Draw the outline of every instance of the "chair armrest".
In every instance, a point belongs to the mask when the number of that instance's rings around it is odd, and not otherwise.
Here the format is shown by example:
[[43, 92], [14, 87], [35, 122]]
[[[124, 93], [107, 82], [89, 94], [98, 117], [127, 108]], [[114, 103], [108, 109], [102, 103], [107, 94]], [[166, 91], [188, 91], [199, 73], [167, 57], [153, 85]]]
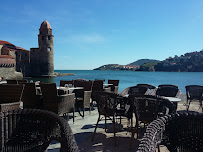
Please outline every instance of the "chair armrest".
[[[75, 141], [74, 136], [71, 129], [66, 120], [60, 117], [56, 114], [52, 112], [43, 110], [35, 109], [22, 109], [24, 110], [19, 109], [21, 110], [12, 111], [3, 113], [3, 119], [8, 119], [12, 122], [11, 126], [7, 121], [1, 121], [4, 123], [2, 129], [1, 127], [2, 131], [11, 130], [12, 131], [11, 136], [6, 136], [2, 146], [3, 147], [3, 151], [6, 149], [16, 149], [19, 151], [45, 151], [49, 145], [51, 141], [55, 140], [60, 142], [61, 143], [61, 147], [60, 151], [64, 152], [66, 151], [70, 151], [79, 152], [78, 147]], [[5, 124], [8, 123], [7, 125]]]
[[118, 86], [115, 86], [114, 93], [118, 94]]
[[84, 107], [90, 107], [90, 102], [92, 91], [84, 91]]
[[111, 88], [109, 86], [108, 88], [104, 88], [104, 92], [111, 92]]
[[0, 112], [10, 111], [20, 109], [20, 102], [14, 102], [12, 103], [4, 103], [0, 104]]
[[181, 90], [178, 90], [178, 91], [175, 97], [177, 98], [181, 98], [180, 97], [182, 93]]

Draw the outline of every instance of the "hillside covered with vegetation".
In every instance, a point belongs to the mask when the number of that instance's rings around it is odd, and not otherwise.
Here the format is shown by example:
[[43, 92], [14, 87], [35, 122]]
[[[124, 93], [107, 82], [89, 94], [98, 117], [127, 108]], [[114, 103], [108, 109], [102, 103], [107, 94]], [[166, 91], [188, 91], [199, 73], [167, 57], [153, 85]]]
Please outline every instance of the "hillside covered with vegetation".
[[95, 70], [122, 70], [141, 71], [157, 71], [176, 72], [203, 72], [203, 50], [196, 52], [185, 53], [184, 55], [179, 56], [175, 55], [174, 57], [169, 57], [162, 61], [147, 59], [141, 59], [134, 62], [126, 65], [112, 64], [104, 65], [98, 68], [94, 69]]

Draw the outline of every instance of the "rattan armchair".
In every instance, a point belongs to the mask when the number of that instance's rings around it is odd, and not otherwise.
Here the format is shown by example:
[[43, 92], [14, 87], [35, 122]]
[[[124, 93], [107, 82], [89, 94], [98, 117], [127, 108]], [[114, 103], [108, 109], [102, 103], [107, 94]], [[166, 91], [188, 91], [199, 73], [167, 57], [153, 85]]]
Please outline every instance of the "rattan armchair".
[[[91, 92], [92, 88], [92, 81], [83, 81], [83, 84], [82, 82], [83, 89], [78, 89], [74, 90], [75, 96], [76, 97], [75, 100], [75, 105], [78, 110], [79, 114], [83, 117], [84, 117], [84, 114], [85, 108], [89, 108], [90, 113], [91, 112], [91, 108], [90, 103], [92, 91]], [[81, 115], [80, 109], [82, 109], [83, 113]]]
[[42, 96], [37, 94], [36, 86], [35, 83], [25, 83], [23, 94], [22, 96], [23, 108], [30, 108], [39, 109], [37, 108], [41, 109], [43, 105], [41, 104], [43, 104], [42, 101]]
[[169, 84], [162, 84], [164, 85], [159, 85], [156, 91], [156, 95], [159, 96], [174, 97], [175, 97], [179, 98], [181, 93], [179, 89], [178, 90], [178, 86]]
[[116, 93], [117, 95], [118, 91], [119, 80], [108, 80], [108, 84], [114, 84], [111, 86], [110, 87], [111, 92]]
[[94, 139], [94, 138], [98, 124], [100, 121], [105, 120], [105, 132], [107, 128], [106, 127], [106, 122], [107, 120], [111, 120], [113, 124], [114, 130], [114, 143], [116, 146], [116, 128], [115, 119], [116, 113], [117, 99], [117, 95], [112, 93], [104, 92], [97, 92], [93, 93], [95, 94], [97, 106], [99, 115], [95, 129], [92, 137], [92, 142]]
[[40, 83], [41, 93], [42, 91], [43, 105], [43, 109], [51, 111], [56, 113], [60, 115], [62, 114], [65, 115], [71, 112], [73, 112], [73, 123], [74, 121], [74, 113], [75, 105], [74, 107], [75, 101], [75, 93], [69, 94], [58, 95], [57, 92], [56, 84], [54, 83]]
[[100, 92], [104, 91], [104, 90], [103, 86], [104, 82], [103, 80], [95, 80], [93, 81], [92, 90], [92, 94], [91, 99], [92, 97], [92, 102], [97, 100], [96, 99], [94, 92]]
[[139, 130], [141, 126], [141, 122], [142, 123], [145, 125], [143, 126], [147, 125], [158, 117], [158, 115], [159, 109], [158, 111], [159, 105], [159, 100], [156, 96], [146, 95], [131, 95], [128, 97], [130, 101], [131, 100], [133, 108], [134, 114], [135, 112], [136, 119], [136, 123], [134, 131], [132, 132], [132, 136], [134, 139], [135, 130], [137, 133], [137, 137], [139, 137]]
[[78, 152], [79, 150], [74, 138], [72, 131], [66, 120], [51, 112], [43, 110], [35, 109], [24, 109], [22, 110], [18, 110], [0, 113], [1, 130], [0, 133], [0, 151], [5, 152], [44, 152], [52, 141], [57, 141], [61, 143], [60, 152]]
[[203, 150], [203, 114], [197, 113], [193, 113], [189, 112], [187, 113], [179, 113], [165, 116], [153, 121], [148, 127], [139, 145], [137, 152], [155, 152], [157, 148], [157, 146], [161, 145], [165, 145], [168, 149], [171, 152], [202, 152]]
[[185, 87], [186, 89], [187, 103], [186, 102], [187, 109], [186, 109], [188, 112], [190, 105], [191, 102], [196, 100], [197, 101], [199, 102], [200, 106], [200, 107], [202, 110], [203, 113], [203, 108], [202, 104], [203, 98], [203, 86], [197, 85], [189, 85]]

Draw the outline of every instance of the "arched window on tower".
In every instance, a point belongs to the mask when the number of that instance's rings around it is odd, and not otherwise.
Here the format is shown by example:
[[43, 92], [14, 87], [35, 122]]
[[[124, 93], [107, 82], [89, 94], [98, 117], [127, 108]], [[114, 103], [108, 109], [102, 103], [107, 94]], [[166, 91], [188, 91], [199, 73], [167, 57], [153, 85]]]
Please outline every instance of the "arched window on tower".
[[48, 36], [48, 40], [52, 39], [50, 38], [52, 37]]
[[51, 51], [51, 48], [49, 47], [48, 46], [47, 51]]

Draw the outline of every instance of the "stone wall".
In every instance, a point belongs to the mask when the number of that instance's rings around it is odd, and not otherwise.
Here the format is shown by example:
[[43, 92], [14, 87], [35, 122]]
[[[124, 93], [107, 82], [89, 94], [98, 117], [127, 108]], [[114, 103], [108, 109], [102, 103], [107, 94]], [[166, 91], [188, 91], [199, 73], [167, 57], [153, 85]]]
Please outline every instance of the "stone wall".
[[23, 77], [22, 73], [18, 72], [15, 71], [15, 67], [8, 68], [4, 67], [1, 67], [0, 70], [0, 77], [3, 77], [3, 80], [10, 79], [23, 79]]

